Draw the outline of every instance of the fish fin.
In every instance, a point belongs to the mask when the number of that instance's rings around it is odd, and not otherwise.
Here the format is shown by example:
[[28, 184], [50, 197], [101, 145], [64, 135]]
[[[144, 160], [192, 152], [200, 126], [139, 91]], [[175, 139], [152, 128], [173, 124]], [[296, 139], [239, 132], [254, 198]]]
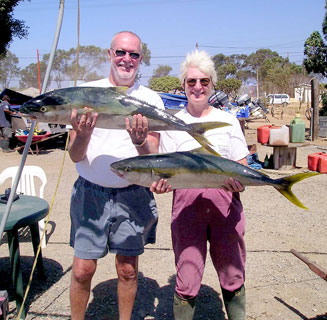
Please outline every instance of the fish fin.
[[161, 176], [159, 177], [163, 179], [168, 179], [172, 177], [172, 175], [168, 173], [161, 173], [157, 175]]
[[115, 87], [110, 87], [110, 89], [119, 93], [127, 95], [127, 91], [129, 88], [125, 86], [119, 86]]
[[171, 178], [174, 174], [171, 172], [163, 171], [159, 169], [153, 168], [152, 169], [152, 175], [156, 175], [160, 177], [162, 179], [167, 179]]
[[209, 130], [223, 127], [228, 126], [232, 125], [231, 124], [224, 122], [203, 122], [199, 123], [192, 123], [188, 125], [191, 126], [192, 130], [188, 131], [188, 132], [195, 140], [199, 142], [204, 149], [208, 152], [217, 156], [221, 156], [211, 147], [212, 145], [209, 141], [204, 135], [205, 132]]
[[207, 154], [208, 153], [213, 154], [217, 156], [220, 156], [220, 154], [215, 151], [211, 146], [212, 145], [206, 137], [202, 134], [200, 134], [193, 132], [188, 131], [189, 134], [205, 149]]
[[194, 131], [200, 134], [202, 134], [209, 130], [220, 128], [228, 126], [232, 126], [231, 125], [230, 123], [215, 121], [211, 121], [209, 122], [191, 123], [188, 125], [191, 126]]
[[[209, 151], [203, 146], [200, 147], [189, 151], [189, 152], [194, 153], [200, 153], [211, 154], [213, 153]], [[215, 154], [216, 155], [220, 157], [222, 156], [214, 150]]]
[[290, 201], [295, 205], [303, 209], [308, 210], [308, 208], [303, 205], [300, 201], [293, 193], [291, 190], [292, 186], [296, 183], [304, 179], [308, 178], [312, 176], [318, 175], [321, 173], [315, 172], [309, 172], [305, 173], [301, 173], [279, 179], [282, 183], [280, 185], [276, 185], [274, 186], [277, 191], [278, 191]]

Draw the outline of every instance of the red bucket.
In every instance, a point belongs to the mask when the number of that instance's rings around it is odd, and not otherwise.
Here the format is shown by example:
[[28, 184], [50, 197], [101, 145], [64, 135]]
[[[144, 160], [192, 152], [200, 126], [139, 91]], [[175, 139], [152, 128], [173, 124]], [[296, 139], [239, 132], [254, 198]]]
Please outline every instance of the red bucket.
[[318, 170], [318, 166], [319, 160], [321, 156], [325, 155], [325, 153], [321, 152], [317, 153], [309, 154], [308, 157], [308, 169], [312, 171], [316, 171]]
[[318, 172], [323, 173], [327, 173], [327, 155], [325, 154], [324, 154], [319, 157], [318, 166], [317, 168]]
[[273, 126], [271, 125], [264, 125], [257, 128], [257, 139], [258, 143], [264, 144], [268, 144], [269, 140], [270, 128]]

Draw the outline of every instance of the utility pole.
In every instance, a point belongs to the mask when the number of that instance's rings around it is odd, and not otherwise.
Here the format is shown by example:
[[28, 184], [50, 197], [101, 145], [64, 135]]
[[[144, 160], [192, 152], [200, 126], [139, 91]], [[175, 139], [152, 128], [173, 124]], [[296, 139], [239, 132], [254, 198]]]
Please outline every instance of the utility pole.
[[311, 127], [312, 125], [311, 130], [312, 134], [311, 139], [313, 141], [318, 139], [319, 129], [319, 82], [317, 78], [313, 78], [311, 81], [311, 103], [312, 113], [311, 118], [312, 116]]
[[257, 90], [256, 95], [257, 100], [259, 97], [259, 77], [258, 68], [256, 71], [256, 79], [257, 77], [256, 81], [257, 79], [256, 83], [257, 81], [256, 88], [256, 92]]

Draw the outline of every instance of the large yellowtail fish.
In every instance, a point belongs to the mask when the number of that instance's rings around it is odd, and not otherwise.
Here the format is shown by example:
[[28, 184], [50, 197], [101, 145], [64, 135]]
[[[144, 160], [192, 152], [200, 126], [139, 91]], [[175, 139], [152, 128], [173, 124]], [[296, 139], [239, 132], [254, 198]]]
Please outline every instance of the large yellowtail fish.
[[185, 122], [166, 111], [130, 96], [126, 95], [126, 87], [111, 87], [107, 88], [91, 87], [71, 87], [48, 92], [36, 97], [24, 103], [20, 109], [20, 111], [23, 117], [29, 117], [41, 122], [57, 124], [70, 124], [70, 117], [72, 109], [77, 109], [80, 114], [87, 112], [94, 112], [98, 113], [98, 117], [96, 127], [111, 129], [125, 129], [125, 118], [137, 114], [141, 114], [149, 119], [149, 130], [154, 131], [178, 130], [187, 132], [203, 146], [207, 151], [217, 154], [210, 146], [211, 145], [204, 135], [207, 130], [218, 128], [231, 125], [223, 122], [210, 122], [186, 124]]
[[178, 152], [162, 154], [157, 154], [145, 155], [129, 158], [115, 162], [111, 164], [111, 170], [121, 177], [134, 184], [140, 185], [148, 187], [154, 182], [162, 178], [166, 179], [173, 189], [186, 188], [219, 188], [223, 185], [225, 180], [231, 177], [237, 180], [245, 186], [263, 186], [268, 185], [273, 187], [295, 205], [303, 209], [307, 209], [297, 198], [291, 190], [292, 185], [306, 178], [319, 174], [315, 172], [301, 173], [277, 179], [273, 179], [258, 171], [234, 161], [221, 157], [206, 153], [200, 149], [187, 152]]

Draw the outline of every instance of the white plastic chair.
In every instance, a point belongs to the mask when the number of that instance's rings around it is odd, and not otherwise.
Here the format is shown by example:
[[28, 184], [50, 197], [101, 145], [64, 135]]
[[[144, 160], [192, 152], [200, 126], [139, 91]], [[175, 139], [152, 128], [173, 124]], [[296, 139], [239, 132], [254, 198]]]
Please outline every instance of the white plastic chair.
[[[42, 168], [37, 166], [24, 166], [17, 188], [16, 193], [22, 193], [26, 195], [36, 196], [35, 187], [35, 182], [34, 178], [37, 177], [41, 180], [41, 185], [39, 191], [39, 197], [43, 199], [44, 188], [47, 182], [46, 174]], [[9, 167], [0, 173], [0, 185], [2, 185], [8, 178], [12, 178], [11, 184], [13, 185], [14, 180], [18, 169], [18, 165], [13, 167]], [[42, 236], [45, 224], [44, 223], [44, 219], [39, 221], [39, 227], [40, 239]], [[44, 237], [41, 245], [42, 249], [46, 247], [46, 237]]]

